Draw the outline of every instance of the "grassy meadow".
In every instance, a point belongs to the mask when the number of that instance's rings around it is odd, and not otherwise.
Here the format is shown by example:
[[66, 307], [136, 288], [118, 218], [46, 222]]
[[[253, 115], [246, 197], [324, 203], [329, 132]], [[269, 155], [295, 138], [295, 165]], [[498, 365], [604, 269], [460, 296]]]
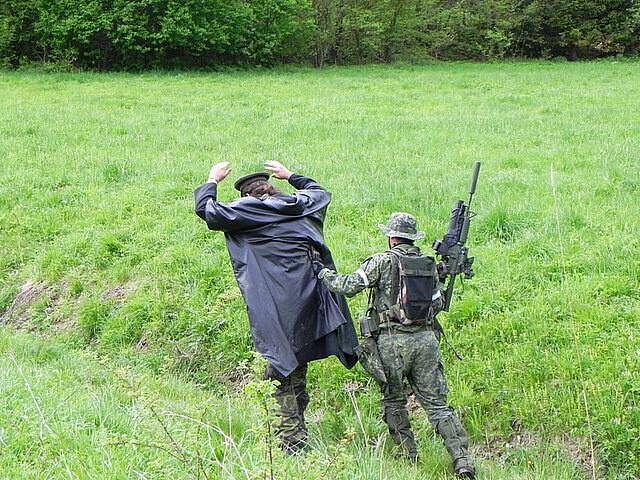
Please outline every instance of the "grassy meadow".
[[[300, 458], [284, 458], [277, 450], [270, 467], [262, 382], [252, 382], [254, 361], [244, 305], [232, 275], [222, 234], [210, 232], [193, 211], [192, 190], [205, 181], [211, 164], [230, 160], [234, 178], [260, 168], [264, 160], [275, 159], [325, 185], [334, 194], [324, 232], [341, 271], [350, 271], [387, 244], [376, 227], [393, 211], [412, 211], [427, 234], [424, 249], [444, 233], [454, 200], [464, 198], [473, 161], [482, 162], [469, 243], [477, 271], [441, 320], [451, 340], [466, 358], [462, 363], [443, 345], [451, 400], [470, 433], [481, 479], [639, 479], [640, 473], [640, 62], [543, 63], [539, 62], [265, 70], [215, 73], [79, 74], [0, 72], [0, 479], [261, 479], [318, 479], [452, 479], [447, 453], [419, 408], [412, 411], [412, 421], [421, 446], [421, 462], [415, 467], [396, 460], [380, 416], [379, 394], [360, 367], [348, 372], [332, 359], [311, 366], [309, 421], [314, 449]], [[231, 178], [219, 186], [220, 200], [235, 198]], [[367, 300], [362, 295], [349, 301], [356, 318]]]

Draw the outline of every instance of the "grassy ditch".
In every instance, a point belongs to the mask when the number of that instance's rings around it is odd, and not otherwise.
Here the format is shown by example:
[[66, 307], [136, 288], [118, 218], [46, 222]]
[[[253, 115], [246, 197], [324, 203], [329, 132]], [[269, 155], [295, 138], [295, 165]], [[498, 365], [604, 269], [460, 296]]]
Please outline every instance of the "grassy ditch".
[[[637, 478], [640, 474], [640, 384], [638, 196], [640, 189], [640, 64], [632, 62], [560, 63], [515, 63], [279, 70], [209, 74], [66, 74], [0, 73], [0, 311], [6, 326], [43, 335], [3, 333], [2, 381], [17, 397], [3, 408], [2, 469], [16, 473], [29, 464], [34, 478], [64, 478], [66, 469], [85, 479], [91, 450], [96, 465], [120, 458], [121, 479], [172, 468], [185, 478], [196, 474], [170, 455], [158, 461], [147, 449], [92, 450], [92, 432], [74, 433], [74, 422], [103, 401], [106, 421], [123, 422], [124, 439], [148, 442], [164, 429], [152, 412], [140, 419], [129, 408], [133, 397], [117, 369], [134, 369], [161, 399], [156, 412], [175, 409], [188, 416], [211, 402], [210, 424], [220, 426], [230, 407], [240, 423], [231, 440], [253, 445], [256, 471], [262, 472], [260, 438], [250, 430], [261, 423], [259, 413], [244, 411], [242, 387], [250, 377], [252, 353], [244, 306], [234, 282], [222, 235], [210, 233], [193, 212], [191, 191], [205, 179], [212, 162], [230, 160], [237, 176], [258, 168], [265, 159], [277, 159], [323, 183], [334, 195], [324, 233], [343, 272], [386, 246], [376, 227], [393, 211], [413, 211], [430, 240], [443, 234], [452, 203], [465, 192], [472, 161], [483, 161], [470, 240], [477, 273], [443, 321], [452, 341], [466, 354], [462, 363], [444, 349], [452, 400], [469, 430], [484, 467], [483, 478]], [[320, 446], [313, 455], [348, 459], [340, 472], [367, 471], [361, 478], [373, 478], [382, 467], [413, 475], [394, 461], [387, 448], [356, 448], [384, 437], [374, 389], [360, 368], [347, 372], [330, 360], [312, 367], [314, 431]], [[414, 421], [426, 453], [415, 475], [445, 475], [447, 458], [418, 410]], [[283, 463], [284, 467], [314, 472], [312, 463]], [[60, 419], [41, 418], [34, 396], [43, 414], [65, 408]], [[230, 181], [220, 186], [221, 199], [234, 198]], [[93, 373], [106, 375], [104, 386], [94, 392]], [[198, 444], [201, 433], [184, 433], [188, 445]], [[350, 301], [355, 315], [363, 309], [364, 297]], [[17, 429], [14, 418], [24, 420], [24, 430]]]

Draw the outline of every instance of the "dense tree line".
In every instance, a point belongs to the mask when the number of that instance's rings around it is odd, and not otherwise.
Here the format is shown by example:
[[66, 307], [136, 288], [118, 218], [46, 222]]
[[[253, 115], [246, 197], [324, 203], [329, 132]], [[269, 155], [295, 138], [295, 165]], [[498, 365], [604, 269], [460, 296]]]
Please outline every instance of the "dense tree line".
[[53, 62], [98, 69], [137, 69], [159, 67], [186, 67], [228, 64], [262, 64], [310, 62], [316, 65], [443, 59], [496, 59], [506, 57], [544, 58], [562, 56], [572, 59], [592, 58], [616, 54], [636, 54], [640, 48], [640, 0], [0, 0], [0, 64], [15, 66], [36, 61]]

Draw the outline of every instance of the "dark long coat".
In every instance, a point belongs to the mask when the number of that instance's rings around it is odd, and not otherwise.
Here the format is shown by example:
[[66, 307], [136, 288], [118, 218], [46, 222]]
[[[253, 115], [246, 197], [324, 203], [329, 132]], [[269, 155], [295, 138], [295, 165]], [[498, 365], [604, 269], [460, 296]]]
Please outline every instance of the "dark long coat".
[[301, 364], [335, 355], [349, 369], [358, 361], [354, 351], [357, 344], [357, 338], [346, 301], [342, 296], [328, 291], [316, 277], [311, 262], [311, 251], [319, 252], [325, 265], [335, 269], [330, 252], [323, 240], [323, 223], [331, 195], [314, 181], [300, 175], [293, 175], [289, 181], [297, 190], [294, 194], [259, 198], [245, 197], [226, 204], [217, 201], [217, 184], [207, 183], [195, 190], [195, 210], [211, 230], [223, 231], [237, 282], [247, 306], [251, 332], [255, 347], [271, 365], [286, 377]]

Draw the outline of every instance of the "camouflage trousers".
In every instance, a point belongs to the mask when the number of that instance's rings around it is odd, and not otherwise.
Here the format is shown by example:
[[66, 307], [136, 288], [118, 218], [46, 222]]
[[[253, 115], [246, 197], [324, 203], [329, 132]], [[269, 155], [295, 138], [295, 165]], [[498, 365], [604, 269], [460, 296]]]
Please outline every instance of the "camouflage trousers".
[[278, 385], [274, 396], [278, 405], [277, 419], [275, 423], [276, 432], [281, 441], [285, 450], [289, 449], [296, 450], [304, 446], [307, 436], [304, 413], [309, 402], [309, 398], [306, 387], [307, 364], [298, 367], [286, 378], [269, 365], [265, 373], [265, 378], [277, 380]]
[[401, 447], [406, 455], [411, 459], [417, 458], [417, 447], [410, 423], [407, 408], [407, 399], [404, 387], [404, 379], [406, 378], [418, 401], [426, 411], [430, 422], [442, 438], [456, 468], [472, 464], [468, 454], [468, 438], [463, 426], [447, 402], [448, 390], [438, 342], [432, 329], [421, 329], [414, 332], [402, 332], [391, 329], [382, 330], [377, 339], [378, 350], [387, 379], [387, 383], [379, 383], [383, 396], [384, 418], [394, 442]]

